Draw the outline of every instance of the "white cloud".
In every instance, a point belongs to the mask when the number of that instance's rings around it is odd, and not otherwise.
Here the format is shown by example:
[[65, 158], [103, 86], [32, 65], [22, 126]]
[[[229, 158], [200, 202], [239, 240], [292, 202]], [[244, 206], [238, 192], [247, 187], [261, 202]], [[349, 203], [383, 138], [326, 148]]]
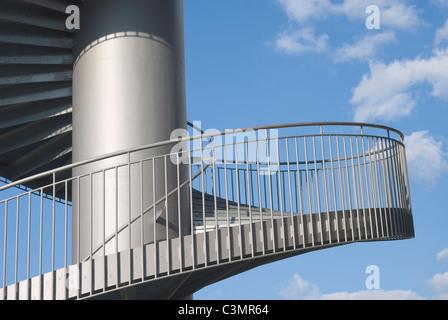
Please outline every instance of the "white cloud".
[[[314, 19], [324, 19], [332, 15], [339, 16], [345, 16], [351, 20], [363, 21], [367, 18], [365, 11], [368, 6], [373, 4], [371, 0], [345, 0], [338, 3], [328, 0], [276, 0], [280, 3], [290, 19], [300, 23], [304, 23]], [[382, 25], [393, 28], [404, 30], [412, 30], [423, 23], [418, 14], [418, 10], [413, 6], [407, 4], [408, 0], [376, 0], [375, 3], [380, 9]]]
[[338, 292], [330, 294], [325, 294], [320, 297], [320, 299], [325, 300], [424, 300], [425, 298], [410, 290], [363, 290], [365, 291], [351, 292]]
[[[325, 33], [316, 37], [314, 30], [314, 23], [318, 20], [342, 16], [359, 24], [360, 30], [366, 30], [363, 21], [367, 20], [366, 8], [373, 3], [369, 0], [346, 0], [337, 2], [333, 0], [277, 0], [289, 18], [290, 24], [290, 30], [280, 34], [275, 43], [277, 49], [286, 54], [296, 55], [308, 52], [316, 52], [321, 53], [328, 50], [329, 35]], [[341, 48], [336, 50], [335, 61], [343, 62], [349, 59], [365, 59], [372, 56], [385, 44], [395, 40], [395, 35], [392, 29], [413, 30], [424, 22], [418, 17], [418, 10], [413, 6], [407, 4], [407, 0], [377, 0], [375, 4], [380, 8], [381, 28], [390, 28], [385, 32], [373, 34], [353, 44], [347, 44]]]
[[446, 273], [438, 273], [433, 276], [430, 280], [430, 284], [432, 285], [436, 292], [436, 295], [433, 297], [436, 299], [448, 299], [448, 272], [444, 272]]
[[407, 160], [410, 176], [428, 185], [433, 185], [443, 172], [448, 172], [447, 154], [443, 150], [443, 143], [435, 140], [432, 136], [430, 136], [428, 131], [419, 131], [405, 137]]
[[443, 27], [442, 27], [436, 31], [435, 39], [434, 41], [436, 45], [440, 45], [443, 41], [448, 40], [448, 20], [447, 20]]
[[392, 42], [396, 40], [395, 33], [392, 31], [371, 34], [369, 34], [357, 41], [353, 44], [346, 44], [340, 48], [336, 50], [334, 58], [335, 62], [344, 62], [355, 59], [359, 60], [363, 60], [371, 58], [375, 56], [375, 55], [383, 45]]
[[320, 295], [319, 290], [317, 286], [308, 282], [310, 281], [302, 279], [299, 274], [294, 274], [292, 279], [290, 283], [279, 292], [279, 295], [287, 299], [295, 300], [298, 299], [312, 299]]
[[306, 52], [322, 52], [327, 50], [328, 42], [328, 35], [324, 34], [317, 37], [315, 36], [315, 32], [313, 28], [303, 28], [303, 29], [282, 33], [277, 39], [275, 44], [277, 49], [282, 52], [288, 54], [300, 54]]
[[447, 259], [448, 261], [448, 248], [446, 248], [442, 250], [437, 254], [437, 258], [435, 259], [439, 260], [437, 261]]
[[398, 119], [410, 115], [417, 104], [417, 97], [413, 95], [410, 89], [417, 84], [429, 83], [433, 89], [431, 93], [433, 96], [448, 102], [448, 72], [448, 49], [444, 50], [436, 50], [433, 56], [427, 59], [418, 57], [412, 60], [395, 61], [387, 65], [380, 62], [370, 62], [370, 74], [365, 75], [359, 85], [354, 89], [352, 97], [350, 101], [355, 108], [354, 120], [363, 122], [377, 120], [384, 120], [389, 121]]
[[286, 299], [295, 300], [301, 299], [306, 300], [418, 300], [425, 299], [414, 292], [410, 290], [363, 290], [355, 292], [338, 292], [327, 294], [321, 294], [317, 286], [302, 278], [298, 274], [294, 274], [291, 282], [280, 291], [279, 295]]
[[290, 19], [300, 23], [304, 23], [313, 18], [321, 18], [328, 15], [330, 9], [334, 5], [328, 0], [278, 0], [279, 4], [280, 3]]

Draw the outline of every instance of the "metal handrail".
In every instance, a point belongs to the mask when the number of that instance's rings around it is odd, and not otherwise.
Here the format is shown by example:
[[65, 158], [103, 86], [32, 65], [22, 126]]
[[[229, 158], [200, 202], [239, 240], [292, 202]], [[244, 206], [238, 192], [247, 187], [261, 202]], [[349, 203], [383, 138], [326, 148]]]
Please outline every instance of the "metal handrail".
[[[0, 192], [15, 186], [24, 185], [31, 181], [52, 175], [57, 173], [103, 160], [128, 154], [157, 147], [169, 145], [181, 142], [185, 142], [222, 135], [228, 134], [227, 130], [223, 130], [221, 131], [180, 138], [158, 142], [139, 147], [130, 148], [110, 153], [64, 166], [13, 182], [0, 188]], [[253, 130], [253, 131], [260, 130], [278, 129], [295, 127], [330, 126], [349, 126], [362, 128], [367, 127], [387, 130], [387, 132], [393, 131], [400, 136], [402, 142], [404, 141], [404, 137], [403, 133], [396, 129], [382, 125], [357, 122], [309, 122], [305, 123], [294, 123], [275, 125], [267, 125], [243, 128], [242, 131]]]

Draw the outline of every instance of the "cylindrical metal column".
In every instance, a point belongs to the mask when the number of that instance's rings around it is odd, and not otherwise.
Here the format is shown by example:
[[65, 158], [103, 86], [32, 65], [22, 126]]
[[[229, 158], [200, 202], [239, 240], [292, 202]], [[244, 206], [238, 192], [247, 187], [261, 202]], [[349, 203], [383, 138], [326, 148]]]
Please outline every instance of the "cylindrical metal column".
[[[75, 54], [78, 59], [74, 67], [73, 82], [73, 162], [79, 161], [121, 150], [170, 139], [170, 134], [175, 128], [186, 128], [185, 68], [184, 61], [183, 0], [86, 0], [81, 8], [81, 28], [75, 34]], [[96, 250], [104, 254], [140, 246], [142, 241], [141, 230], [143, 230], [145, 243], [178, 236], [179, 224], [187, 232], [186, 226], [190, 225], [188, 216], [179, 220], [177, 197], [171, 197], [144, 215], [142, 224], [141, 209], [151, 207], [154, 197], [158, 200], [177, 186], [177, 166], [170, 162], [170, 157], [104, 170], [127, 158], [103, 161], [73, 171], [73, 175], [78, 176], [99, 170], [74, 181], [73, 196], [73, 263], [85, 259], [106, 241], [106, 251]], [[132, 161], [163, 154], [169, 154], [171, 146], [130, 155]], [[182, 197], [183, 206], [188, 208], [188, 197]], [[154, 211], [158, 211], [159, 219], [154, 226]], [[182, 168], [181, 178], [186, 176]], [[128, 223], [135, 219], [130, 228]], [[167, 220], [166, 205], [169, 211]]]

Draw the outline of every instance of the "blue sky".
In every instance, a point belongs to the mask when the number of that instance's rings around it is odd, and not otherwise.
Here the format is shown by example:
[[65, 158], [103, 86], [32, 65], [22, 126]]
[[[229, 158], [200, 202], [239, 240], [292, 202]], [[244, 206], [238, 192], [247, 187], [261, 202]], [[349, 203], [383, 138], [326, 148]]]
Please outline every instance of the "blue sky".
[[[257, 268], [205, 288], [195, 294], [195, 299], [317, 299], [321, 298], [448, 299], [448, 217], [445, 203], [448, 189], [448, 131], [446, 123], [448, 118], [448, 0], [413, 1], [407, 0], [184, 0], [185, 19], [187, 106], [189, 121], [201, 121], [203, 129], [215, 128], [220, 130], [258, 125], [316, 121], [358, 121], [385, 124], [405, 133], [416, 238], [411, 240], [352, 244], [306, 254]], [[365, 271], [368, 265], [377, 265], [380, 272], [380, 289], [368, 291], [365, 284], [368, 275]], [[366, 29], [366, 7], [376, 5], [380, 10], [380, 29]]]

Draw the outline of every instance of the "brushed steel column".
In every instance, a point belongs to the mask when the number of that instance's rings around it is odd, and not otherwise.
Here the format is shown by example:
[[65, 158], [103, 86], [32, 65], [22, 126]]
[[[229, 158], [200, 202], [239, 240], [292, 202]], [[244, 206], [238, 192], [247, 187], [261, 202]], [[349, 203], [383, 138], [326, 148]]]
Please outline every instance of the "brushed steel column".
[[[174, 129], [186, 127], [185, 71], [184, 61], [183, 0], [87, 0], [81, 7], [81, 28], [75, 34], [75, 56], [77, 60], [74, 67], [73, 82], [73, 162], [79, 161], [121, 150], [167, 140]], [[166, 163], [162, 158], [154, 163], [150, 161], [114, 169], [103, 170], [122, 161], [126, 161], [126, 156], [93, 164], [74, 171], [72, 175], [76, 176], [99, 170], [96, 174], [84, 176], [74, 183], [73, 205], [72, 254], [74, 263], [78, 260], [78, 249], [81, 261], [93, 254], [107, 254], [115, 251], [117, 245], [119, 251], [141, 246], [141, 207], [148, 208], [153, 204], [153, 178], [155, 187], [156, 201], [177, 186], [177, 168], [168, 157]], [[158, 240], [167, 238], [165, 219], [154, 227], [154, 210], [150, 210], [143, 218], [144, 243], [153, 242], [155, 228]], [[179, 225], [177, 195], [168, 200], [169, 216], [168, 237], [177, 237]], [[132, 161], [169, 153], [171, 146], [130, 155]], [[188, 233], [189, 214], [188, 209], [180, 220], [184, 234]], [[188, 197], [182, 197], [182, 207], [188, 208]], [[181, 168], [181, 178], [186, 180], [187, 171]], [[132, 224], [130, 235], [128, 223], [132, 218], [137, 220]], [[96, 250], [106, 241], [106, 251]], [[155, 208], [164, 211], [166, 201]]]

